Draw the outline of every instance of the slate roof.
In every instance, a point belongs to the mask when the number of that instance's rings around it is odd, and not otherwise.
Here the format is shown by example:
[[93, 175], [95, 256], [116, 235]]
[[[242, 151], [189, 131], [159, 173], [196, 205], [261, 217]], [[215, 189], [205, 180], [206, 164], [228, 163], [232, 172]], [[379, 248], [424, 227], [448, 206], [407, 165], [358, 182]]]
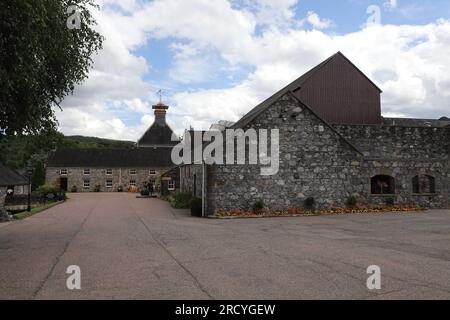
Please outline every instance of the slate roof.
[[165, 123], [161, 123], [155, 122], [144, 134], [138, 141], [138, 145], [166, 145], [173, 146], [177, 144], [178, 142], [171, 141], [173, 132], [171, 128]]
[[173, 166], [171, 159], [171, 148], [138, 148], [136, 149], [60, 149], [50, 155], [47, 164], [48, 167], [61, 167], [112, 168], [134, 168], [157, 167], [168, 167]]
[[0, 164], [0, 186], [4, 187], [7, 186], [17, 186], [28, 185], [28, 179], [23, 176], [14, 170], [7, 168]]
[[260, 114], [263, 112], [282, 96], [288, 92], [296, 92], [315, 74], [330, 62], [338, 56], [342, 57], [346, 60], [359, 72], [374, 86], [381, 92], [383, 91], [370, 79], [345, 56], [340, 52], [338, 52], [332, 56], [321, 63], [279, 91], [258, 105], [238, 121], [232, 128], [243, 128]]

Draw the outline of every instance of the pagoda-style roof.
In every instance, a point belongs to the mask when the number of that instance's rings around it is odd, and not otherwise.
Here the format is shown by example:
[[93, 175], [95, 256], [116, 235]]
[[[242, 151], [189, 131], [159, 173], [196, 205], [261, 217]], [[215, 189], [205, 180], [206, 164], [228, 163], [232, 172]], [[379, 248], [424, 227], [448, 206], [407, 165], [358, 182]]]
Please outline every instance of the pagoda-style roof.
[[139, 148], [146, 147], [152, 147], [156, 148], [161, 147], [171, 147], [175, 146], [178, 142], [172, 140], [173, 131], [166, 122], [166, 112], [169, 107], [161, 102], [160, 102], [152, 107], [155, 111], [155, 120], [151, 127], [150, 127], [138, 141], [137, 145]]
[[166, 146], [168, 147], [175, 146], [178, 142], [171, 141], [173, 132], [171, 128], [166, 124], [154, 123], [145, 133], [138, 141], [138, 147], [162, 147]]

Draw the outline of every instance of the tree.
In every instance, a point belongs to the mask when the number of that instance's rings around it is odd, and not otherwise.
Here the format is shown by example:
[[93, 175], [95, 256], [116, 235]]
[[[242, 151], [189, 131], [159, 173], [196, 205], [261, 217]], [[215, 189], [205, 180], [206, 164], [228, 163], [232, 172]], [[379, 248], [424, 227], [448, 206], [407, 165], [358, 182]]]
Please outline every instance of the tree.
[[58, 148], [66, 145], [65, 139], [63, 135], [54, 129], [50, 128], [50, 129], [41, 130], [40, 134], [33, 134], [10, 136], [6, 139], [0, 139], [0, 158], [0, 162], [13, 169], [22, 169], [26, 167], [33, 167], [40, 162], [44, 162], [49, 152]]
[[[103, 37], [94, 30], [95, 22], [89, 10], [96, 6], [94, 0], [15, 0], [13, 1], [0, 1], [0, 136], [1, 158], [5, 153], [6, 137], [14, 139], [23, 135], [37, 135], [42, 137], [42, 133], [56, 130], [57, 122], [55, 118], [54, 108], [58, 108], [65, 96], [73, 93], [76, 84], [80, 84], [87, 78], [89, 70], [93, 63], [92, 56], [102, 48]], [[12, 160], [11, 165], [18, 166], [26, 162], [25, 155]], [[3, 209], [4, 197], [0, 189], [0, 216]], [[73, 18], [82, 22], [73, 29], [70, 23]], [[73, 12], [74, 4], [77, 12]]]
[[44, 164], [43, 162], [40, 162], [36, 163], [34, 168], [33, 169], [33, 175], [31, 180], [32, 190], [33, 191], [37, 189], [39, 187], [45, 184], [45, 173]]
[[[87, 78], [89, 70], [93, 63], [92, 56], [102, 48], [103, 37], [94, 29], [95, 23], [90, 11], [95, 5], [94, 0], [15, 0], [15, 1], [0, 1], [0, 137], [21, 134], [34, 134], [56, 127], [57, 122], [55, 118], [54, 109], [58, 107], [65, 96], [73, 93], [76, 84], [80, 84]], [[79, 15], [81, 21], [80, 28], [69, 28], [70, 19]], [[77, 11], [76, 15], [69, 9], [71, 5], [76, 5]]]

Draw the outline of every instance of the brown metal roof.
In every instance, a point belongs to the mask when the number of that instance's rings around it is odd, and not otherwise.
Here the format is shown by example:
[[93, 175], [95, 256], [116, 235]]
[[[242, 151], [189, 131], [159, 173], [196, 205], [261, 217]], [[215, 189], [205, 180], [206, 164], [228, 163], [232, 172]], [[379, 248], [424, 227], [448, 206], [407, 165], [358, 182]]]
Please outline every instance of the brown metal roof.
[[330, 62], [338, 56], [343, 57], [347, 61], [360, 73], [381, 93], [383, 91], [370, 79], [359, 69], [346, 57], [340, 52], [338, 52], [327, 59], [282, 89], [258, 105], [249, 112], [236, 123], [232, 128], [242, 128], [264, 111], [284, 94], [290, 91], [294, 92], [299, 90], [310, 78]]

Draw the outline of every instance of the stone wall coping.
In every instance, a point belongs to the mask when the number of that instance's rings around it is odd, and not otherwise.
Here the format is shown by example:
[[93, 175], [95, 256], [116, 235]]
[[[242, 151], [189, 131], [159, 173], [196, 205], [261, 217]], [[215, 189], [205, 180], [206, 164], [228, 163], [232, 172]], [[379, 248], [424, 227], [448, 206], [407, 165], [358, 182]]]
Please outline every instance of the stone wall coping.
[[432, 129], [444, 130], [448, 130], [449, 128], [450, 127], [428, 126], [414, 126], [408, 125], [410, 126], [403, 125], [399, 125], [379, 124], [332, 124], [332, 126], [336, 128], [355, 127], [365, 127], [381, 129], [384, 128], [396, 128], [409, 129], [407, 128], [414, 129], [429, 129], [434, 130]]
[[450, 158], [382, 158], [368, 157], [364, 157], [363, 160], [366, 161], [388, 161], [393, 162], [391, 161], [397, 162], [401, 161], [406, 162], [443, 162], [450, 160]]
[[129, 166], [131, 167], [125, 166], [117, 167], [111, 166], [113, 167], [97, 166], [75, 167], [67, 166], [66, 166], [47, 166], [46, 169], [50, 169], [54, 168], [56, 169], [60, 168], [67, 169], [65, 168], [76, 169], [150, 169], [162, 169], [171, 168], [168, 166], [163, 167], [159, 166], [151, 166], [141, 167], [137, 167]]

